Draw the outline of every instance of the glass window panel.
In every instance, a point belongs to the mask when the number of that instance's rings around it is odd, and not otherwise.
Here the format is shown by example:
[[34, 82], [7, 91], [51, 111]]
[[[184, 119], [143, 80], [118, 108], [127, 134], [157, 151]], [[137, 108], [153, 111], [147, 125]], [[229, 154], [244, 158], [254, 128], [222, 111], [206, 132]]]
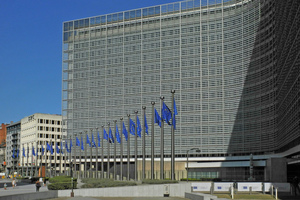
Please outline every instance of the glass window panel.
[[90, 23], [92, 25], [96, 24], [95, 23], [95, 18], [91, 18]]
[[130, 18], [135, 18], [135, 11], [130, 11]]
[[156, 6], [158, 7], [155, 7], [155, 14], [160, 14], [160, 6]]
[[100, 17], [96, 17], [95, 20], [95, 24], [100, 24]]
[[163, 13], [167, 13], [168, 12], [167, 7], [167, 5], [162, 5], [161, 8], [161, 12]]
[[130, 12], [128, 11], [129, 12], [125, 12], [125, 19], [130, 19]]
[[148, 11], [146, 7], [145, 9], [142, 10], [143, 14], [143, 16], [147, 16], [148, 15]]
[[187, 2], [187, 8], [190, 9], [194, 7], [194, 1], [191, 1]]
[[187, 3], [185, 2], [181, 2], [181, 10], [185, 10], [187, 7]]
[[102, 16], [101, 19], [101, 23], [106, 23], [106, 16]]
[[113, 14], [113, 21], [117, 21], [118, 19], [118, 15], [117, 14]]
[[173, 12], [174, 10], [174, 6], [175, 5], [171, 4], [169, 5], [168, 6], [168, 12]]
[[123, 13], [119, 13], [118, 16], [118, 20], [123, 20]]
[[107, 22], [111, 22], [112, 20], [112, 15], [107, 15]]
[[154, 7], [148, 9], [148, 14], [150, 15], [154, 15]]
[[175, 3], [174, 6], [174, 11], [179, 11], [180, 7], [180, 4], [179, 3]]
[[136, 10], [136, 17], [141, 17], [141, 10]]

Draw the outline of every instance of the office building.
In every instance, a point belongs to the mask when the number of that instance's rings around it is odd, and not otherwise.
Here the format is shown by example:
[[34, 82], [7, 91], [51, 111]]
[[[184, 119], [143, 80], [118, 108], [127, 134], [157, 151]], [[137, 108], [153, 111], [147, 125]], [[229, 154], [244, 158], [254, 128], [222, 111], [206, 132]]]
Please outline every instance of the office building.
[[[218, 178], [225, 180], [245, 180], [249, 178], [250, 155], [253, 154], [254, 176], [255, 180], [274, 181], [286, 181], [290, 175], [286, 173], [291, 166], [299, 166], [297, 159], [300, 151], [299, 82], [299, 1], [247, 0], [189, 0], [65, 22], [63, 26], [63, 85], [62, 110], [64, 130], [70, 135], [99, 128], [103, 125], [107, 130], [109, 122], [111, 126], [116, 119], [119, 126], [121, 117], [126, 123], [128, 113], [135, 120], [134, 110], [138, 110], [138, 115], [141, 119], [142, 107], [146, 106], [146, 117], [151, 124], [151, 101], [156, 102], [155, 109], [160, 110], [160, 96], [165, 96], [165, 103], [171, 108], [171, 90], [176, 90], [175, 99], [179, 113], [176, 117], [177, 125], [175, 133], [175, 152], [176, 162], [185, 162], [189, 150], [194, 147], [201, 149], [201, 155], [191, 151], [191, 168], [189, 176], [197, 178], [201, 177]], [[165, 124], [165, 158], [169, 158], [171, 153], [170, 130], [169, 126]], [[160, 147], [160, 128], [155, 124], [155, 146]], [[276, 173], [285, 172], [283, 179], [272, 176], [274, 165], [280, 166]], [[146, 155], [150, 156], [150, 140], [147, 139]], [[160, 155], [160, 148], [155, 148], [155, 155]], [[142, 153], [139, 147], [138, 155]], [[291, 165], [290, 159], [295, 159]]]

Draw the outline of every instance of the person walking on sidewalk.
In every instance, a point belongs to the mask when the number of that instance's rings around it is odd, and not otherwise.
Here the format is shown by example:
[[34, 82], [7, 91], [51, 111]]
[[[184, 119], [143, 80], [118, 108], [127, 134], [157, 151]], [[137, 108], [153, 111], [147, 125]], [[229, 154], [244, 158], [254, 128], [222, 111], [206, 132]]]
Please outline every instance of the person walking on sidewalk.
[[16, 184], [16, 182], [14, 178], [12, 181], [12, 187], [15, 188]]
[[36, 192], [39, 192], [39, 188], [41, 187], [41, 184], [38, 179], [36, 182]]

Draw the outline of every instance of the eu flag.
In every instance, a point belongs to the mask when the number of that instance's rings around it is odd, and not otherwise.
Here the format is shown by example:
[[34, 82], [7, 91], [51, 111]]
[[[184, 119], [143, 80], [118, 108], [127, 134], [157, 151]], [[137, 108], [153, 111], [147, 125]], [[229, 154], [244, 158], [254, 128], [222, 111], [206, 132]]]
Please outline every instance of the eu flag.
[[144, 116], [144, 123], [145, 127], [145, 131], [148, 135], [148, 127], [147, 123], [146, 114]]
[[13, 149], [12, 159], [13, 158], [15, 158], [15, 149]]
[[118, 128], [117, 124], [116, 127], [116, 139], [118, 143], [121, 143], [121, 140]]
[[35, 150], [33, 146], [32, 149], [32, 155], [35, 156], [36, 154], [35, 155]]
[[70, 152], [70, 151], [68, 147], [67, 141], [65, 141], [65, 149], [66, 149], [69, 154]]
[[24, 146], [23, 148], [23, 157], [26, 157], [25, 152]]
[[110, 142], [114, 143], [114, 138], [110, 127], [109, 132], [109, 134]]
[[50, 146], [51, 155], [53, 155], [54, 151], [52, 144]]
[[105, 129], [103, 129], [103, 138], [108, 141], [108, 135]]
[[80, 146], [80, 139], [79, 141], [78, 137], [76, 137], [76, 146]]
[[99, 130], [97, 133], [98, 145], [99, 148], [100, 146], [100, 139]]
[[93, 134], [92, 135], [92, 147], [96, 147], [96, 145]]
[[56, 153], [59, 154], [60, 152], [57, 142], [56, 144]]
[[130, 134], [135, 135], [135, 124], [131, 118], [130, 121], [130, 127], [129, 128]]
[[163, 101], [162, 109], [161, 114], [162, 112], [162, 119], [164, 119], [170, 126], [170, 121], [172, 118], [172, 114], [170, 110]]
[[161, 118], [158, 113], [156, 109], [155, 108], [155, 113], [154, 122], [157, 123], [161, 128]]
[[46, 151], [51, 151], [51, 148], [49, 144], [48, 143], [47, 141], [46, 146]]
[[81, 150], [84, 150], [83, 141], [82, 135], [81, 137]]
[[123, 134], [127, 142], [128, 138], [128, 133], [126, 129], [126, 127], [123, 121]]
[[140, 121], [137, 115], [137, 134], [140, 138], [141, 136], [141, 130], [142, 132]]
[[91, 148], [91, 144], [87, 133], [86, 135], [86, 139], [87, 145], [88, 143]]

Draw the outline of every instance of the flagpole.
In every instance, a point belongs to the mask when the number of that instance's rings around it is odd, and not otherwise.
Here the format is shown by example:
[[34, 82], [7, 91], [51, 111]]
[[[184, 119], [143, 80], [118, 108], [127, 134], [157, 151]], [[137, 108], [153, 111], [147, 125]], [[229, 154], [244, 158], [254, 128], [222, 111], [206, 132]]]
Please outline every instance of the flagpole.
[[41, 144], [41, 153], [40, 166], [40, 173], [42, 178], [42, 164], [43, 158], [43, 154], [42, 147], [43, 149], [43, 144]]
[[[33, 155], [32, 153], [31, 155], [31, 167], [30, 176], [33, 177]], [[33, 154], [33, 142], [31, 144], [32, 148], [32, 152]]]
[[154, 112], [154, 108], [155, 102], [153, 101], [151, 102], [152, 106], [152, 113], [151, 128], [151, 178], [153, 181], [154, 177], [154, 119], [155, 115]]
[[[64, 173], [67, 177], [66, 163], [68, 151], [66, 151], [65, 150], [64, 163]], [[66, 146], [67, 142], [66, 144], [67, 137], [66, 135], [65, 140], [65, 148]], [[70, 149], [69, 151], [71, 151], [71, 146], [70, 147], [71, 142], [69, 145], [69, 149]], [[65, 149], [67, 149], [66, 147]]]
[[22, 157], [22, 173], [21, 171], [22, 175], [23, 177], [24, 169], [24, 156], [23, 155], [26, 155], [24, 151], [25, 149], [24, 148], [24, 144], [22, 144], [22, 148], [23, 146], [22, 150], [23, 152]]
[[173, 121], [173, 117], [175, 117], [174, 114], [174, 100], [175, 90], [171, 90], [172, 96], [172, 118], [171, 135], [171, 180], [175, 180], [175, 133]]
[[62, 165], [61, 167], [62, 161], [62, 154], [63, 156], [62, 151], [62, 135], [61, 133], [60, 142], [60, 152], [59, 150], [60, 154], [60, 160], [59, 171], [59, 175], [63, 174], [62, 173]]
[[98, 178], [99, 178], [98, 175], [98, 147], [99, 145], [98, 134], [100, 138], [100, 134], [98, 132], [98, 127], [96, 127], [97, 137], [96, 153], [96, 164], [95, 162], [96, 166], [96, 173], [95, 177]]
[[[109, 132], [108, 134], [108, 138], [107, 142], [108, 140], [107, 147], [107, 169], [108, 179], [110, 179], [110, 143]], [[107, 125], [108, 123], [108, 129], [110, 132], [110, 124], [108, 121]]]
[[82, 149], [81, 148], [83, 140], [81, 140], [82, 136], [82, 132], [80, 132], [80, 140], [79, 153], [80, 153], [79, 158], [79, 178], [81, 179], [82, 178], [81, 163], [81, 153]]
[[36, 156], [35, 165], [35, 175], [37, 178], [38, 174], [38, 140], [36, 143], [36, 154], [35, 158]]
[[90, 163], [89, 171], [90, 171], [89, 177], [92, 178], [93, 178], [92, 171], [92, 152], [93, 154], [92, 150], [93, 146], [92, 142], [93, 140], [92, 141], [93, 137], [92, 139], [93, 134], [93, 132], [92, 134], [93, 129], [89, 129], [91, 130], [91, 141], [90, 139], [91, 146]]
[[57, 144], [57, 136], [55, 136], [55, 153], [54, 151], [55, 155], [54, 169], [54, 175], [57, 176], [56, 168], [57, 158], [57, 147], [58, 149]]
[[143, 109], [143, 113], [142, 114], [144, 119], [143, 122], [144, 120], [143, 124], [144, 124], [143, 128], [143, 132], [142, 145], [143, 146], [142, 149], [142, 180], [146, 179], [145, 178], [145, 113], [146, 107], [144, 106], [141, 108]]
[[137, 125], [138, 125], [137, 121], [137, 117], [138, 111], [134, 111], [136, 116], [135, 115], [136, 120], [135, 135], [135, 171], [134, 176], [136, 182], [137, 180]]
[[84, 148], [85, 156], [85, 161], [84, 174], [84, 178], [87, 178], [87, 139], [88, 135], [86, 134], [89, 132], [85, 131], [86, 138], [85, 143], [85, 148], [84, 146], [85, 150]]
[[52, 173], [51, 166], [52, 168], [51, 164], [52, 166], [52, 148], [53, 150], [52, 145], [52, 139], [50, 139], [50, 146], [49, 144], [50, 148], [50, 153], [49, 166], [50, 164], [49, 171], [49, 176], [51, 179]]
[[[164, 121], [163, 117], [161, 117], [161, 142], [160, 140], [161, 144], [161, 151], [160, 166], [160, 179], [164, 179]], [[164, 98], [163, 96], [160, 97], [161, 101], [161, 110], [162, 110]], [[162, 116], [162, 112], [161, 115]]]
[[[130, 179], [130, 133], [128, 133], [127, 146], [127, 181], [131, 180]], [[128, 118], [128, 125], [130, 131], [130, 114], [127, 114]]]
[[123, 118], [120, 118], [120, 124], [121, 130], [120, 134], [121, 132], [120, 139], [120, 179], [122, 182], [123, 178], [123, 144], [122, 140], [123, 130], [123, 122], [122, 124]]
[[[73, 141], [74, 140], [74, 136], [75, 136], [75, 140], [74, 151], [73, 155], [74, 159], [73, 158], [74, 162], [74, 172], [76, 178], [77, 176], [77, 161], [76, 154], [77, 146], [77, 142], [76, 138], [77, 134], [75, 132], [74, 135], [73, 133], [71, 137], [70, 135], [70, 139]], [[73, 166], [71, 168], [72, 162], [71, 164], [72, 156], [72, 150], [71, 148], [69, 163], [69, 174], [70, 176], [72, 172], [70, 171], [73, 169], [71, 169]]]
[[104, 140], [103, 142], [104, 138], [104, 127], [102, 124], [101, 128], [102, 126], [102, 132], [101, 136], [102, 134], [101, 143], [101, 177], [103, 180], [104, 176], [104, 149], [103, 144], [104, 146]]
[[117, 143], [116, 138], [117, 140], [116, 133], [116, 126], [117, 120], [114, 120], [114, 127], [115, 129], [114, 134], [115, 132], [114, 137], [115, 141], [114, 142], [114, 180], [116, 180], [116, 141]]
[[28, 177], [29, 173], [29, 143], [27, 143], [27, 168], [26, 172], [27, 170], [26, 174]]

